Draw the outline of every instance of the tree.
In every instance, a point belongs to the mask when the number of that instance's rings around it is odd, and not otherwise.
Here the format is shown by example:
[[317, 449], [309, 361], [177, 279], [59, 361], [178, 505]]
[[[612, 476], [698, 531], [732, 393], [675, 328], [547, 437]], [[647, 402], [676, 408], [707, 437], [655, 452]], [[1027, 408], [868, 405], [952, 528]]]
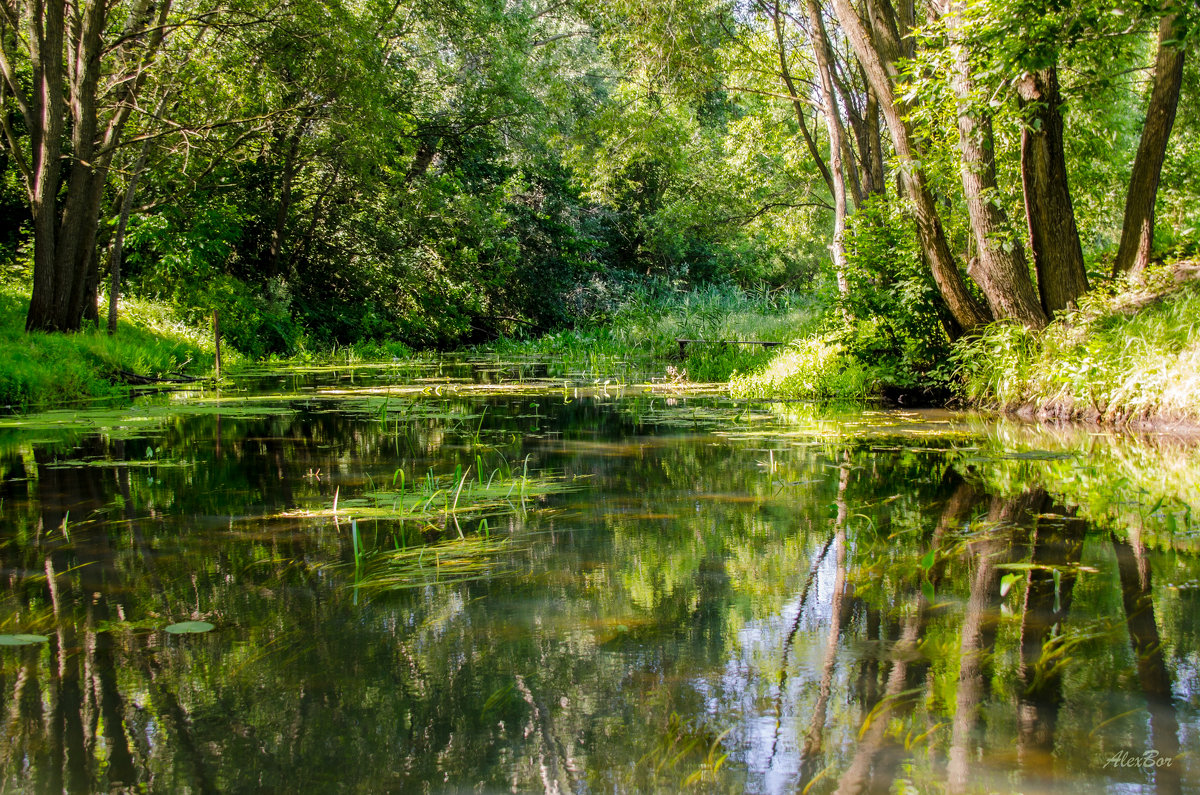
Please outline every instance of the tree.
[[961, 0], [942, 1], [937, 8], [947, 25], [953, 71], [952, 82], [957, 103], [961, 179], [972, 231], [978, 253], [975, 267], [968, 270], [982, 288], [994, 318], [1011, 319], [1033, 328], [1041, 328], [1047, 321], [1046, 314], [1039, 305], [1029, 274], [1023, 245], [1009, 233], [1007, 215], [999, 202], [995, 201], [997, 187], [991, 114], [986, 105], [976, 100], [971, 58], [963, 36], [966, 3]]
[[96, 269], [95, 248], [102, 196], [112, 159], [171, 26], [172, 0], [19, 0], [4, 0], [0, 40], [0, 64], [5, 92], [18, 109], [25, 131], [17, 132], [4, 113], [5, 145], [23, 177], [31, 214], [34, 243], [33, 291], [26, 323], [27, 330], [72, 331], [79, 329], [90, 299], [94, 316]]
[[906, 103], [896, 97], [893, 83], [898, 73], [898, 61], [910, 53], [911, 6], [903, 4], [899, 15], [888, 0], [882, 0], [869, 4], [872, 10], [870, 30], [848, 0], [833, 0], [837, 16], [877, 96], [891, 135], [896, 154], [901, 163], [903, 184], [911, 202], [922, 245], [929, 262], [933, 277], [957, 327], [949, 330], [951, 334], [968, 333], [992, 320], [991, 312], [972, 295], [959, 271], [920, 162], [920, 155], [905, 117], [907, 112]]
[[1024, 74], [1017, 85], [1021, 104], [1029, 115], [1022, 133], [1021, 170], [1027, 222], [1043, 310], [1048, 317], [1067, 307], [1089, 288], [1068, 179], [1064, 140], [1064, 127], [1061, 110], [1062, 102], [1058, 81], [1057, 64], [1052, 63], [1040, 69]]
[[1115, 275], [1143, 268], [1149, 263], [1154, 233], [1155, 207], [1158, 185], [1170, 135], [1174, 122], [1182, 85], [1186, 35], [1188, 28], [1183, 2], [1167, 2], [1164, 7], [1168, 10], [1158, 24], [1158, 46], [1149, 101], [1142, 133], [1128, 188], [1120, 243], [1113, 269]]

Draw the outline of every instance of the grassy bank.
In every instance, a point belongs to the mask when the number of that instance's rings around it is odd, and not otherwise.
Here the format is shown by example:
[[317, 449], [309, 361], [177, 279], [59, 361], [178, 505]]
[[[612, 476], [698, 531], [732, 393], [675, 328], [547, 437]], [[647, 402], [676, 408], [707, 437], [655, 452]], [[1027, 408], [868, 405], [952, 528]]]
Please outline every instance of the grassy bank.
[[1182, 262], [1150, 269], [1136, 279], [1109, 280], [1097, 286], [1071, 311], [1040, 332], [1009, 324], [994, 324], [978, 337], [926, 348], [922, 355], [909, 356], [910, 344], [893, 345], [891, 353], [864, 341], [882, 337], [869, 326], [876, 321], [848, 320], [827, 314], [823, 330], [795, 341], [758, 366], [734, 375], [729, 386], [736, 396], [817, 399], [857, 399], [873, 397], [899, 397], [904, 404], [959, 401], [970, 407], [1006, 411], [1043, 419], [1069, 419], [1116, 423], [1146, 420], [1200, 422], [1200, 336], [1196, 336], [1200, 307], [1200, 262]]
[[1200, 280], [1200, 262], [1190, 261], [1153, 267], [1139, 277], [1105, 283], [1084, 297], [1078, 309], [1061, 317], [1040, 333], [1009, 325], [994, 325], [978, 338], [959, 344], [953, 356], [964, 399], [972, 406], [1022, 413], [1044, 419], [1080, 419], [1110, 423], [1147, 420], [1200, 422]]
[[[128, 389], [121, 371], [148, 377], [161, 377], [182, 374], [209, 374], [214, 364], [213, 342], [208, 331], [188, 327], [175, 321], [166, 305], [136, 300], [122, 302], [123, 315], [116, 336], [94, 329], [72, 334], [25, 333], [24, 326], [29, 294], [24, 287], [0, 285], [0, 410], [21, 411], [120, 394]], [[228, 355], [237, 357], [231, 349]]]
[[[574, 328], [527, 340], [502, 339], [480, 349], [502, 357], [537, 356], [560, 360], [567, 369], [597, 378], [620, 377], [633, 364], [638, 371], [656, 373], [675, 381], [726, 382], [733, 373], [763, 366], [772, 359], [772, 349], [753, 345], [721, 344], [738, 341], [766, 341], [787, 343], [812, 332], [819, 318], [819, 306], [811, 296], [795, 292], [747, 291], [731, 286], [707, 286], [688, 292], [677, 292], [665, 287], [641, 286], [622, 295], [601, 311], [582, 312]], [[687, 345], [681, 357], [678, 339], [706, 341]]]

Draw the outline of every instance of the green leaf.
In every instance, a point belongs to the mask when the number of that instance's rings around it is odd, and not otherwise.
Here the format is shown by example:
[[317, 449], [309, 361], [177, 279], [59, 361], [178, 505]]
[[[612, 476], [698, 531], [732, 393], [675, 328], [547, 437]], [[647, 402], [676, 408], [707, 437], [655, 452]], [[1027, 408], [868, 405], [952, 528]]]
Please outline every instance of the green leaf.
[[932, 604], [935, 598], [935, 588], [932, 582], [926, 580], [922, 582], [921, 589], [924, 596], [927, 601]]
[[931, 549], [921, 558], [920, 563], [921, 568], [926, 571], [933, 567], [936, 557], [936, 549]]
[[1012, 587], [1015, 584], [1022, 579], [1022, 575], [1017, 573], [1011, 573], [1001, 577], [1001, 582], [1000, 597], [1005, 597]]
[[48, 642], [49, 638], [48, 636], [32, 634], [0, 634], [0, 646], [22, 646]]
[[193, 634], [209, 632], [214, 629], [214, 625], [208, 622], [202, 621], [186, 621], [173, 624], [165, 627], [166, 631], [173, 634]]

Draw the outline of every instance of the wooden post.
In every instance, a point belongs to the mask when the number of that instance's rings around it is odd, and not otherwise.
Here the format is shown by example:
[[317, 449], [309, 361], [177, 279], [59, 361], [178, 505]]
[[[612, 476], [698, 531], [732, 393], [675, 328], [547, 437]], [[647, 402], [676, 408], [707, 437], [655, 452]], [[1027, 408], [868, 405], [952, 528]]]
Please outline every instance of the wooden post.
[[213, 313], [213, 329], [215, 344], [215, 361], [216, 379], [219, 381], [221, 377], [221, 341], [219, 325], [218, 311], [214, 308]]

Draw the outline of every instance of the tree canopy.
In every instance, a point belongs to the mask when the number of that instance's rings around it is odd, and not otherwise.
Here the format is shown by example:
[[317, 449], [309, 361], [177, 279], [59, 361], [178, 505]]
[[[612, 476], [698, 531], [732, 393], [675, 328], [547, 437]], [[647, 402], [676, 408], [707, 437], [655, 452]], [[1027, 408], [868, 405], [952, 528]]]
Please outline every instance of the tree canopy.
[[253, 355], [365, 339], [401, 339], [413, 346], [446, 346], [573, 323], [581, 293], [617, 294], [623, 284], [654, 278], [685, 286], [714, 281], [808, 290], [859, 314], [884, 312], [872, 294], [927, 284], [925, 311], [948, 340], [998, 319], [1038, 328], [1076, 301], [1097, 275], [1143, 267], [1158, 251], [1197, 246], [1197, 130], [1196, 8], [1180, 0], [999, 3], [991, 0], [719, 0], [682, 4], [656, 0], [386, 1], [368, 0], [4, 0], [0, 27], [0, 115], [3, 121], [0, 242], [11, 273], [29, 284], [28, 330], [72, 331], [99, 317], [102, 293], [114, 318], [120, 291], [166, 297], [195, 319], [219, 308], [235, 344]]

